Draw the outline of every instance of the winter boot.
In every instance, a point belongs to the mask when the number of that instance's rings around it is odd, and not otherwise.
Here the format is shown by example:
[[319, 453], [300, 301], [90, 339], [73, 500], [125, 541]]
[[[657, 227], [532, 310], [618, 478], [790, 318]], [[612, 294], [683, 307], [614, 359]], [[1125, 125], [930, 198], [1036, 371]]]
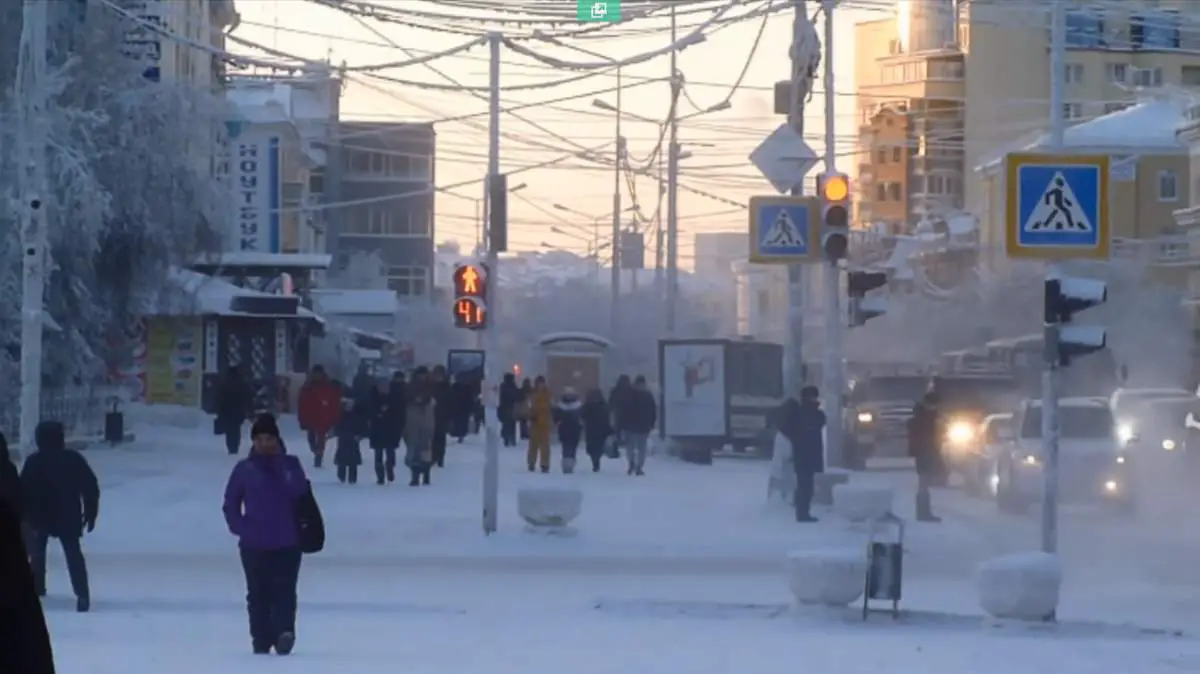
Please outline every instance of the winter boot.
[[421, 477], [421, 485], [430, 485], [431, 471], [430, 467], [426, 467], [422, 472]]
[[386, 478], [389, 483], [395, 481], [395, 470], [394, 466], [386, 466]]
[[593, 472], [599, 472], [600, 468], [600, 459], [597, 457], [592, 457], [591, 460], [592, 468]]
[[627, 475], [633, 476], [632, 475], [634, 474], [635, 468], [632, 463], [629, 463], [627, 471]]
[[315, 452], [313, 459], [313, 464], [314, 468], [321, 468], [323, 459], [323, 453], [319, 452]]
[[275, 645], [275, 650], [277, 654], [281, 656], [288, 655], [292, 652], [295, 644], [295, 636], [293, 632], [288, 631], [282, 633], [278, 638]]
[[636, 476], [644, 476], [645, 474], [644, 470], [640, 467], [635, 469], [634, 474]]
[[547, 465], [542, 465], [541, 468], [541, 472], [544, 473], [549, 473], [550, 469], [551, 468]]
[[574, 472], [575, 462], [575, 458], [564, 458], [562, 463], [563, 463], [562, 469], [564, 474], [571, 474]]
[[416, 468], [410, 468], [411, 478], [408, 486], [419, 486], [421, 474]]
[[358, 471], [358, 466], [354, 465], [350, 465], [348, 468], [348, 480], [349, 484], [353, 485], [357, 483]]
[[386, 476], [383, 466], [379, 465], [375, 465], [375, 472], [377, 481], [377, 485], [381, 485], [385, 484], [385, 480]]
[[78, 597], [76, 607], [77, 612], [81, 613], [85, 613], [90, 611], [90, 598], [85, 596], [83, 597]]
[[337, 478], [340, 483], [346, 483], [347, 479], [347, 467], [343, 465], [339, 465], [336, 472]]

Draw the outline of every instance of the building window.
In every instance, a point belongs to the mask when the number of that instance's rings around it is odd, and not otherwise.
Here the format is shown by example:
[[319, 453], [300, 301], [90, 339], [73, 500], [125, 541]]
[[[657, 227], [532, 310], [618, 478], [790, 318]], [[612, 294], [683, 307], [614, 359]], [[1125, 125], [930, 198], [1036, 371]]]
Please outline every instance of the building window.
[[1181, 71], [1181, 85], [1189, 87], [1200, 87], [1200, 66], [1190, 65], [1183, 65]]
[[1163, 82], [1163, 72], [1161, 67], [1153, 67], [1155, 68], [1137, 69], [1133, 71], [1133, 85], [1143, 87], [1155, 87], [1162, 86]]
[[1159, 172], [1158, 177], [1158, 198], [1160, 202], [1173, 202], [1178, 200], [1178, 178], [1176, 172], [1169, 170], [1164, 170]]
[[1068, 64], [1064, 66], [1064, 76], [1066, 84], [1078, 84], [1083, 82], [1084, 74], [1084, 68], [1083, 64]]
[[875, 150], [876, 164], [887, 164], [887, 151], [884, 149]]
[[901, 201], [902, 198], [901, 193], [901, 184], [897, 182], [888, 183], [888, 195], [890, 200], [895, 201]]
[[428, 270], [422, 267], [402, 266], [388, 266], [387, 287], [401, 296], [418, 297], [427, 295]]
[[1109, 83], [1120, 84], [1126, 83], [1128, 75], [1128, 68], [1127, 64], [1121, 63], [1111, 63], [1106, 63], [1106, 78]]
[[1105, 25], [1102, 10], [1094, 9], [1073, 9], [1066, 12], [1066, 44], [1068, 48], [1096, 48], [1105, 46]]
[[1083, 119], [1084, 115], [1082, 103], [1064, 103], [1062, 112], [1064, 119], [1070, 121]]
[[1179, 49], [1181, 45], [1180, 24], [1180, 18], [1177, 13], [1169, 10], [1147, 12], [1142, 15], [1135, 15], [1130, 18], [1130, 41], [1134, 49], [1157, 50]]
[[892, 149], [892, 161], [898, 163], [902, 161], [902, 148], [897, 146]]
[[1111, 114], [1128, 108], [1131, 104], [1124, 102], [1110, 102], [1104, 104], [1104, 114]]
[[881, 183], [876, 186], [876, 200], [881, 202], [887, 201], [888, 196], [887, 191], [887, 184]]

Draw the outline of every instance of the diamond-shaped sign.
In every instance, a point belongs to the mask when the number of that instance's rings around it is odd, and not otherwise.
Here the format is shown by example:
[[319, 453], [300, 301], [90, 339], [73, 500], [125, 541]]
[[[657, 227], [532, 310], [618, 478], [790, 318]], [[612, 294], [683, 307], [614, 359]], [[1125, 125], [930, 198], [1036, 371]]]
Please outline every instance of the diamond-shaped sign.
[[774, 188], [782, 194], [786, 194], [795, 187], [802, 184], [809, 171], [817, 164], [818, 158], [815, 152], [789, 124], [782, 124], [773, 132], [749, 155], [749, 159]]

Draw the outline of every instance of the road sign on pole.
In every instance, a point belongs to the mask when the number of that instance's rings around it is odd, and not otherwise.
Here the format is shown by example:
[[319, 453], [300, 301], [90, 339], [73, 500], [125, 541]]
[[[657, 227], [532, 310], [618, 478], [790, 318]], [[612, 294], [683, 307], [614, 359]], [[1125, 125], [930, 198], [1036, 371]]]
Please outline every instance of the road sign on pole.
[[765, 139], [748, 157], [752, 163], [780, 194], [786, 194], [795, 187], [802, 185], [807, 174], [818, 162], [817, 155], [791, 125], [785, 123], [781, 125]]
[[818, 214], [820, 210], [820, 199], [812, 197], [776, 196], [751, 197], [749, 205], [750, 262], [761, 264], [790, 264], [820, 259], [820, 240], [821, 232]]
[[1079, 259], [1108, 259], [1110, 251], [1111, 237], [1109, 209], [1110, 160], [1107, 155], [1060, 155], [1025, 153], [1008, 154], [1005, 160], [1006, 192], [1006, 249], [1009, 258], [1062, 260]]

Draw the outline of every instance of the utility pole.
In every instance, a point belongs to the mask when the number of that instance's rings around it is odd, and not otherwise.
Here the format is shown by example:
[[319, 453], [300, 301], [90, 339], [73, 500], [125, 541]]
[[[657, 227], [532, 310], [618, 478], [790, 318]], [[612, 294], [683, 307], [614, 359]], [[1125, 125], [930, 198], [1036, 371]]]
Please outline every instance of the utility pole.
[[621, 189], [622, 170], [625, 160], [625, 140], [622, 135], [622, 87], [621, 68], [617, 67], [617, 80], [615, 115], [615, 131], [616, 153], [614, 164], [614, 174], [612, 228], [612, 256], [610, 314], [610, 332], [612, 339], [616, 340], [620, 327], [620, 274], [622, 259], [621, 252], [621, 212], [622, 208]]
[[[785, 382], [788, 394], [798, 397], [801, 389], [806, 383], [806, 370], [803, 355], [804, 320], [803, 316], [806, 266], [802, 264], [792, 264], [787, 266], [788, 288], [788, 308], [787, 313], [789, 344], [785, 360], [787, 367]], [[804, 135], [804, 109], [809, 87], [808, 62], [801, 55], [801, 45], [805, 38], [808, 19], [805, 0], [794, 0], [793, 38], [790, 51], [791, 67], [788, 122], [801, 139]], [[803, 180], [791, 189], [792, 196], [803, 196]]]
[[[1059, 456], [1058, 386], [1060, 351], [1060, 326], [1047, 309], [1044, 319], [1043, 343], [1045, 360], [1042, 381], [1042, 426], [1044, 473], [1045, 482], [1042, 509], [1041, 547], [1044, 552], [1053, 554], [1057, 552], [1058, 538]], [[1063, 111], [1066, 41], [1065, 9], [1063, 0], [1054, 0], [1051, 10], [1050, 79], [1050, 152], [1060, 151], [1064, 144], [1065, 122]], [[1047, 284], [1059, 274], [1052, 263], [1047, 269]]]
[[[491, 334], [497, 327], [497, 308], [499, 296], [499, 252], [493, 244], [491, 229], [493, 204], [490, 197], [487, 202], [488, 216], [484, 221], [487, 231], [482, 240], [487, 247], [488, 289], [487, 304], [488, 318], [487, 327], [478, 331], [479, 349], [485, 352], [485, 368], [483, 389], [485, 413], [485, 459], [483, 479], [483, 527], [486, 536], [498, 530], [498, 438], [494, 415], [498, 401], [493, 392], [496, 382], [498, 349], [494, 348], [488, 353], [488, 345], [497, 346]], [[487, 186], [501, 179], [499, 162], [500, 142], [500, 80], [501, 34], [493, 32], [488, 35], [490, 56], [489, 71], [489, 129]], [[491, 189], [485, 189], [485, 194], [490, 194]]]
[[[670, 57], [671, 79], [670, 77], [671, 99], [669, 109], [668, 130], [669, 134], [667, 180], [667, 250], [666, 327], [668, 336], [674, 336], [676, 328], [678, 293], [678, 220], [677, 187], [680, 149], [678, 139], [678, 116], [677, 105], [682, 85], [677, 66], [677, 50], [673, 49]], [[677, 39], [677, 20], [675, 6], [672, 6], [670, 18], [670, 38], [673, 45]]]
[[657, 158], [656, 202], [655, 219], [655, 254], [654, 258], [655, 262], [654, 285], [656, 297], [659, 302], [663, 302], [663, 273], [664, 251], [663, 210], [663, 198], [665, 194], [664, 171], [661, 146]]
[[48, 132], [46, 126], [47, 106], [48, 11], [50, 0], [25, 0], [23, 7], [23, 26], [20, 40], [17, 77], [15, 85], [18, 171], [16, 209], [19, 223], [22, 255], [21, 384], [19, 430], [19, 454], [26, 457], [36, 450], [34, 431], [40, 417], [44, 296], [48, 259], [47, 202], [49, 195], [45, 164], [47, 156]]
[[[826, 406], [825, 410], [829, 417], [826, 429], [826, 444], [827, 465], [835, 467], [845, 467], [843, 452], [843, 431], [844, 427], [842, 399], [844, 388], [843, 336], [845, 332], [840, 304], [840, 269], [835, 261], [823, 265], [824, 271], [823, 283], [825, 295], [826, 358], [824, 381]], [[835, 89], [833, 55], [834, 32], [833, 11], [835, 4], [834, 0], [824, 0], [823, 70], [825, 130], [825, 171], [828, 176], [836, 173], [836, 132]]]

